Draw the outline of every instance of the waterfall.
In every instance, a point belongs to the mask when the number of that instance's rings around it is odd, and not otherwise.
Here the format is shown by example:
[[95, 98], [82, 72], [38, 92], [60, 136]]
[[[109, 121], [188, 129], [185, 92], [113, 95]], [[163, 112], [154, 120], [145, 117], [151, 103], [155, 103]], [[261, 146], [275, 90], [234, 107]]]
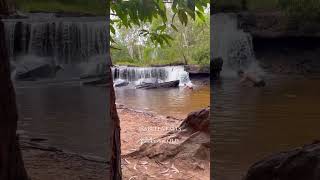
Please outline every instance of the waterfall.
[[154, 67], [134, 67], [119, 66], [112, 68], [113, 76], [114, 80], [120, 79], [125, 81], [138, 83], [142, 80], [149, 79], [155, 79], [160, 81], [161, 82], [165, 82], [169, 81], [180, 80], [180, 85], [182, 86], [185, 84], [189, 84], [191, 83], [188, 72], [185, 71], [184, 66], [176, 66]]
[[103, 17], [68, 17], [60, 18], [50, 14], [43, 14], [34, 14], [25, 19], [3, 19], [6, 35], [6, 42], [11, 59], [16, 60], [18, 56], [23, 60], [21, 57], [30, 55], [49, 58], [54, 62], [60, 64], [74, 64], [87, 61], [94, 56], [101, 56], [106, 54], [106, 49], [108, 41], [108, 36], [107, 23]]
[[236, 71], [240, 69], [248, 71], [255, 71], [260, 70], [255, 59], [255, 56], [253, 48], [252, 39], [251, 35], [238, 28], [238, 23], [236, 15], [232, 14], [221, 13], [212, 15], [211, 19], [212, 23], [211, 33], [213, 37], [211, 40], [211, 46], [213, 46], [213, 51], [211, 51], [211, 57], [222, 57], [224, 61], [224, 69], [230, 69]]

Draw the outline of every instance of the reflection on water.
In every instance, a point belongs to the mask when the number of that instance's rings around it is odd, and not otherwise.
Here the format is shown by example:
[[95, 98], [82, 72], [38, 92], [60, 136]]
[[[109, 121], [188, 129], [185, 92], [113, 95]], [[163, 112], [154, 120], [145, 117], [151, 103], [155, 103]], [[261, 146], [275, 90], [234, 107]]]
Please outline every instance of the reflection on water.
[[95, 88], [79, 86], [79, 82], [73, 84], [67, 84], [46, 86], [42, 85], [34, 85], [22, 88], [16, 87], [19, 113], [19, 129], [25, 131], [27, 136], [31, 137], [44, 138], [48, 139], [48, 144], [58, 148], [78, 153], [91, 155], [95, 156], [106, 157], [107, 147], [108, 142], [106, 133], [107, 129], [107, 120], [106, 122], [108, 97], [107, 95], [106, 88]]
[[180, 118], [184, 118], [187, 114], [195, 110], [209, 106], [210, 102], [210, 86], [202, 86], [197, 88], [196, 86], [194, 90], [190, 90], [182, 87], [178, 88], [164, 89], [160, 89], [146, 90], [142, 89], [122, 88], [117, 88], [116, 93], [117, 103], [122, 104], [134, 109], [151, 111], [161, 115], [172, 116]]
[[212, 88], [212, 92], [214, 112], [213, 133], [214, 138], [213, 145], [213, 156], [214, 175], [216, 179], [223, 180], [233, 180], [240, 179], [244, 175], [251, 164], [270, 154], [299, 146], [320, 138], [319, 126], [320, 124], [319, 120], [320, 114], [319, 108], [320, 102], [320, 77], [300, 77], [292, 75], [286, 76], [275, 75], [267, 78], [267, 86], [264, 88], [255, 88], [247, 86], [243, 87], [238, 84], [238, 80], [234, 77], [223, 77], [220, 83], [213, 84]]
[[[32, 138], [43, 138], [48, 139], [48, 144], [58, 148], [77, 153], [95, 156], [106, 157], [108, 140], [106, 135], [108, 123], [106, 120], [107, 111], [108, 93], [106, 88], [102, 87], [95, 87], [81, 86], [79, 81], [74, 80], [68, 81], [57, 81], [53, 82], [49, 81], [35, 82], [20, 82], [16, 84], [16, 90], [19, 113], [19, 130], [24, 132], [23, 136], [28, 136]], [[193, 91], [180, 89], [137, 90], [133, 89], [119, 88], [116, 89], [117, 102], [126, 105], [131, 108], [152, 111], [162, 115], [169, 115], [177, 117], [183, 117], [190, 112], [209, 105], [209, 86], [198, 88], [196, 87]]]

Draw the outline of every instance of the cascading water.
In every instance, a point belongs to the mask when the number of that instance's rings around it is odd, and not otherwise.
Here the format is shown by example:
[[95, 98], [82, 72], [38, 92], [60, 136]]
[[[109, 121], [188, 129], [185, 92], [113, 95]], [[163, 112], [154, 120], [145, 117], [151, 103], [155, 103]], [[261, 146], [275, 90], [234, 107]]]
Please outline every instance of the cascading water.
[[211, 51], [211, 57], [222, 57], [224, 61], [224, 69], [230, 69], [236, 71], [240, 69], [248, 71], [261, 71], [257, 64], [253, 48], [252, 39], [251, 35], [238, 28], [238, 23], [236, 15], [232, 14], [221, 13], [219, 14], [212, 15], [211, 19], [213, 28], [211, 28], [213, 38], [211, 38], [211, 44], [213, 47], [213, 51]]
[[20, 67], [34, 62], [45, 61], [42, 63], [47, 63], [55, 65], [59, 64], [65, 67], [71, 67], [74, 72], [77, 67], [78, 75], [82, 73], [83, 68], [79, 68], [79, 64], [88, 63], [88, 62], [96, 59], [100, 59], [102, 64], [105, 60], [109, 33], [107, 29], [107, 23], [104, 17], [56, 17], [55, 14], [41, 13], [36, 13], [34, 14], [28, 14], [28, 18], [22, 19], [3, 19], [6, 35], [6, 43], [9, 51], [9, 55], [11, 60], [11, 64]]
[[[14, 68], [19, 67], [25, 71], [42, 63], [48, 63], [54, 65], [62, 65], [64, 70], [56, 74], [56, 78], [61, 79], [78, 78], [84, 74], [103, 74], [106, 67], [106, 51], [109, 33], [107, 29], [107, 23], [103, 17], [65, 17], [61, 18], [49, 13], [36, 13], [34, 14], [28, 14], [28, 18], [22, 19], [3, 19], [6, 33], [6, 42], [11, 60], [11, 64], [13, 68], [12, 76], [15, 76], [16, 72]], [[180, 84], [182, 85], [191, 83], [188, 75], [183, 66], [161, 67], [146, 67], [142, 68], [134, 67], [125, 67], [121, 66], [112, 68], [114, 79], [120, 79], [136, 83], [143, 79], [154, 78], [160, 81], [167, 81], [180, 80]]]
[[177, 66], [155, 67], [133, 67], [120, 66], [112, 68], [114, 81], [115, 80], [119, 79], [124, 80], [130, 82], [139, 83], [142, 79], [142, 81], [146, 79], [155, 79], [161, 82], [165, 82], [177, 80], [180, 80], [180, 86], [182, 86], [186, 84], [191, 84], [191, 81], [190, 81], [188, 72], [186, 72], [183, 66]]

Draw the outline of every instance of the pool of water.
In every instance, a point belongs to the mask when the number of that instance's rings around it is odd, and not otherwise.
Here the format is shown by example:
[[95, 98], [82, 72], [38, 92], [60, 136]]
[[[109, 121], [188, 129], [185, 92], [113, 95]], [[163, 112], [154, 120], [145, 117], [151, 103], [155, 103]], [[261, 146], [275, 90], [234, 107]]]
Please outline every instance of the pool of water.
[[224, 180], [239, 180], [244, 176], [250, 165], [266, 156], [277, 152], [286, 150], [312, 142], [313, 140], [320, 139], [320, 133], [319, 129], [320, 123], [319, 119], [320, 115], [319, 107], [320, 103], [320, 76], [273, 75], [266, 74], [266, 78], [267, 86], [263, 88], [257, 88], [239, 85], [239, 79], [234, 76], [222, 76], [221, 82], [212, 83], [212, 98], [214, 115], [212, 124], [213, 134], [213, 172], [215, 179]]
[[127, 107], [135, 109], [153, 112], [160, 115], [171, 116], [179, 118], [185, 118], [187, 114], [191, 112], [199, 109], [208, 107], [210, 104], [210, 87], [207, 85], [198, 85], [200, 86], [195, 86], [193, 90], [184, 87], [164, 89], [151, 89], [153, 90], [126, 88], [116, 88], [116, 93], [117, 103], [126, 105]]

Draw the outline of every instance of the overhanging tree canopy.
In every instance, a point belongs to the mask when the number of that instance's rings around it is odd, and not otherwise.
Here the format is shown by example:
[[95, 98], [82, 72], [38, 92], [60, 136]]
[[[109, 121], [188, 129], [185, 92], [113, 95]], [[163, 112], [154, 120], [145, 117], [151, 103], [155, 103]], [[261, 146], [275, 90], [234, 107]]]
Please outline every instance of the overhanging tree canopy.
[[[166, 30], [170, 28], [175, 29], [173, 30], [178, 31], [178, 29], [174, 23], [174, 19], [178, 18], [183, 25], [187, 25], [190, 18], [194, 20], [197, 16], [201, 19], [205, 19], [204, 15], [205, 9], [209, 4], [211, 0], [116, 0], [111, 3], [111, 15], [115, 17], [111, 19], [111, 23], [110, 30], [113, 35], [115, 34], [115, 25], [119, 28], [125, 27], [126, 28], [131, 28], [132, 26], [136, 26], [140, 27], [140, 35], [149, 38], [156, 45], [160, 45], [169, 44], [172, 37], [167, 34]], [[155, 20], [160, 18], [162, 20], [162, 24], [160, 24], [157, 28], [151, 29], [147, 29], [143, 27], [144, 24], [151, 23]], [[174, 14], [172, 19], [168, 19], [167, 12], [167, 8], [171, 8]]]

